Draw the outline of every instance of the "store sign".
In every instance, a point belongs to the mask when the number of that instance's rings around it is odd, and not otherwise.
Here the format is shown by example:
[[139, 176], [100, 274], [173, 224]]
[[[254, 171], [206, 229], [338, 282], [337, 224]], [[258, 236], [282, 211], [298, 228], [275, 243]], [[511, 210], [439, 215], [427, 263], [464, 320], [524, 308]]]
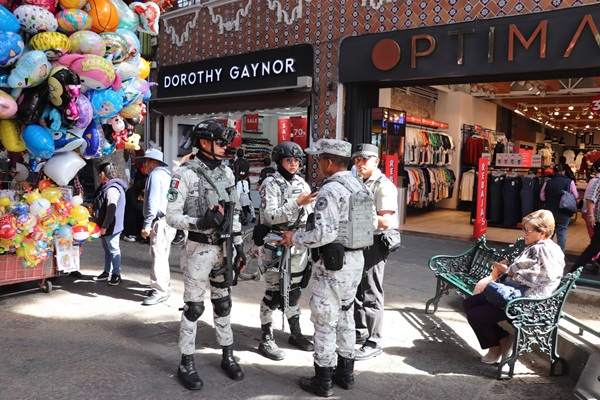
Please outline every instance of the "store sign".
[[398, 155], [384, 155], [383, 157], [384, 175], [389, 179], [397, 186], [398, 184]]
[[278, 119], [278, 143], [280, 143], [286, 141], [290, 141], [291, 137], [290, 132], [290, 119], [288, 118], [282, 118]]
[[597, 94], [591, 102], [590, 107], [591, 112], [595, 115], [595, 116], [600, 117], [600, 93], [598, 96]]
[[313, 77], [313, 49], [311, 45], [295, 46], [255, 52], [235, 56], [216, 58], [197, 62], [160, 67], [158, 71], [158, 79], [157, 100], [169, 98], [177, 98], [258, 90], [298, 87], [298, 77]]
[[473, 229], [473, 237], [478, 238], [487, 232], [487, 223], [486, 212], [487, 198], [488, 176], [488, 170], [489, 160], [485, 158], [479, 158], [479, 165], [477, 182], [476, 205], [476, 214]]
[[259, 129], [259, 115], [257, 114], [248, 114], [244, 116], [245, 120], [245, 130], [248, 131], [258, 131]]
[[299, 117], [290, 117], [290, 125], [292, 140], [296, 143], [303, 149], [305, 149], [307, 145], [307, 132], [308, 128], [307, 124], [308, 122], [306, 117]]
[[600, 3], [545, 12], [538, 12], [522, 15], [411, 29], [405, 29], [364, 36], [345, 37], [340, 46], [340, 81], [344, 83], [371, 81], [417, 81], [430, 82], [442, 78], [446, 81], [463, 77], [478, 76], [481, 81], [502, 74], [519, 73], [532, 75], [532, 79], [539, 79], [539, 72], [556, 71], [586, 71], [590, 73], [597, 71], [600, 54], [599, 28], [600, 24]]

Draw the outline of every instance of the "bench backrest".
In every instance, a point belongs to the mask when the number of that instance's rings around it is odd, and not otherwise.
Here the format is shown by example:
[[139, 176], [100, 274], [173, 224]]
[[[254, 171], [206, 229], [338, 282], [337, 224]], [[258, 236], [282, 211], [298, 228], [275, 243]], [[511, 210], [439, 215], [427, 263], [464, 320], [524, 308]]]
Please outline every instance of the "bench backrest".
[[510, 265], [520, 253], [521, 254], [525, 247], [525, 243], [523, 238], [519, 238], [516, 242], [503, 249], [497, 249], [488, 247], [484, 240], [478, 242], [477, 250], [476, 250], [470, 263], [469, 275], [479, 279], [489, 276], [492, 272], [494, 262], [499, 262], [503, 260], [508, 260]]

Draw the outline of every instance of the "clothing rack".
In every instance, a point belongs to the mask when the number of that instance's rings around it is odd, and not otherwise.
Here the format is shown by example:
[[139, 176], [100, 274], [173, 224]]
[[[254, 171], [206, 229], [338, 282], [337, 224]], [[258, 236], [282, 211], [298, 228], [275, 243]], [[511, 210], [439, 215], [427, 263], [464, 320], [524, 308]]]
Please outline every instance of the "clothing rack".
[[429, 133], [440, 133], [445, 134], [447, 133], [447, 129], [437, 128], [434, 127], [421, 125], [413, 123], [406, 123], [406, 127], [409, 128], [419, 129], [420, 130]]

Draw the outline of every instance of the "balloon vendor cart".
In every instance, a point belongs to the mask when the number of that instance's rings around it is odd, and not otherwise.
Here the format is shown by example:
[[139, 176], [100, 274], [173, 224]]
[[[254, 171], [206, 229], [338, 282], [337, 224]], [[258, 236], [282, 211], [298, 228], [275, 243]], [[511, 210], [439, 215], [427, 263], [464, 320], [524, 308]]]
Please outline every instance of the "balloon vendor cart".
[[2, 182], [0, 192], [0, 286], [39, 280], [39, 286], [44, 292], [52, 291], [52, 283], [47, 279], [55, 277], [61, 272], [71, 272], [79, 269], [79, 245], [99, 236], [99, 227], [94, 223], [89, 221], [89, 212], [82, 204], [81, 196], [71, 196], [71, 187], [54, 187], [49, 180], [40, 181], [36, 189], [12, 182]]

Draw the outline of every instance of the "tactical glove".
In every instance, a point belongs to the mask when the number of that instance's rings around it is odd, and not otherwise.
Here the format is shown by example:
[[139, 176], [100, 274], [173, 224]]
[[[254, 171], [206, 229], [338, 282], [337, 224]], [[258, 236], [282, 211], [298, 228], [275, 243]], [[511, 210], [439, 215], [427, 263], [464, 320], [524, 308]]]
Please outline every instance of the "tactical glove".
[[219, 213], [218, 207], [214, 206], [213, 208], [208, 210], [205, 215], [202, 219], [197, 219], [194, 227], [198, 230], [216, 228], [220, 227], [224, 220], [224, 216], [220, 211]]

